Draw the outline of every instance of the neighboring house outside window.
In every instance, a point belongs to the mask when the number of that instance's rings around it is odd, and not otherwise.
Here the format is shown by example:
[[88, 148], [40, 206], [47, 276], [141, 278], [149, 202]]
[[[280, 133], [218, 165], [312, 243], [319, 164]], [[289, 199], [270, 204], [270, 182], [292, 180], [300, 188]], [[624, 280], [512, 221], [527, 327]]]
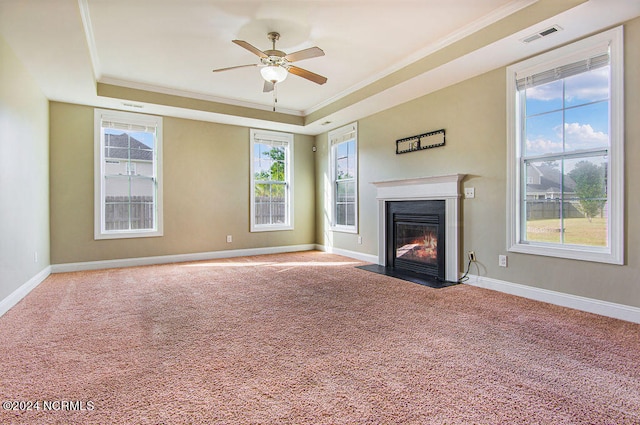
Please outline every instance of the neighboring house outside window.
[[584, 260], [622, 264], [623, 259], [623, 72], [622, 28], [617, 28], [541, 55], [507, 68], [508, 154], [508, 247], [510, 251]]
[[357, 123], [353, 123], [332, 131], [328, 135], [329, 144], [332, 187], [331, 192], [331, 230], [337, 231], [358, 233], [358, 178]]
[[95, 222], [94, 239], [103, 239], [161, 236], [163, 231], [162, 222], [161, 152], [162, 140], [162, 117], [95, 109]]
[[250, 227], [252, 232], [262, 231], [293, 230], [293, 134], [251, 129], [250, 134], [250, 151], [251, 163], [250, 168], [251, 178]]

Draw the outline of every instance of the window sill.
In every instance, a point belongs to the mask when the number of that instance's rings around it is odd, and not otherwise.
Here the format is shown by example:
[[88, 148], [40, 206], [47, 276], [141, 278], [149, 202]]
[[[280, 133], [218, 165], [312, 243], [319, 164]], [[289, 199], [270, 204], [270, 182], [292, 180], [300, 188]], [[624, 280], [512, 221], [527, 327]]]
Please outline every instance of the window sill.
[[336, 232], [346, 233], [357, 234], [358, 230], [356, 226], [331, 226], [330, 229], [331, 231]]
[[294, 227], [289, 225], [270, 225], [266, 226], [252, 226], [251, 228], [251, 232], [260, 232], [279, 231], [283, 231], [294, 230]]
[[603, 263], [621, 265], [625, 264], [621, 255], [618, 255], [607, 248], [597, 248], [599, 247], [588, 248], [577, 246], [559, 246], [552, 244], [534, 243], [536, 244], [524, 243], [515, 243], [507, 251], [512, 252], [552, 257]]
[[163, 236], [163, 231], [157, 231], [151, 230], [149, 231], [118, 231], [103, 233], [98, 233], [94, 234], [94, 240], [122, 239], [135, 238], [155, 237], [159, 237]]

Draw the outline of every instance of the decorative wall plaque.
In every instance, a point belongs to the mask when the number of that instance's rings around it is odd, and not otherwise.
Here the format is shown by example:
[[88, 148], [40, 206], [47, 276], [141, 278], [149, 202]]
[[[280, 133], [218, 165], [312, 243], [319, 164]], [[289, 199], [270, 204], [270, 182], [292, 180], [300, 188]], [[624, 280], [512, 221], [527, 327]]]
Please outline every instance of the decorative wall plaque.
[[404, 153], [433, 148], [445, 145], [445, 130], [443, 129], [438, 130], [422, 134], [401, 139], [396, 141], [396, 154]]

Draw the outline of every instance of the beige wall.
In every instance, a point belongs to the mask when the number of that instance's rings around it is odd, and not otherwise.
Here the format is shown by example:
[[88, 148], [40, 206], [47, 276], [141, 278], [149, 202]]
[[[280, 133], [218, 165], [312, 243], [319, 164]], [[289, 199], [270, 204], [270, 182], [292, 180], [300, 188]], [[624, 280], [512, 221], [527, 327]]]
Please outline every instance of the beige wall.
[[[295, 203], [293, 231], [249, 233], [249, 128], [166, 117], [163, 122], [164, 236], [160, 237], [97, 241], [93, 239], [94, 202], [93, 181], [93, 108], [84, 106], [53, 102], [50, 106], [51, 134], [51, 260], [53, 264], [206, 252], [226, 250], [313, 244], [315, 240], [315, 220], [313, 158], [312, 147], [314, 140], [312, 136], [294, 135], [294, 195]], [[226, 243], [226, 235], [233, 235], [233, 243]]]
[[[622, 304], [640, 307], [640, 221], [640, 201], [634, 190], [634, 182], [640, 181], [640, 109], [639, 105], [640, 87], [637, 71], [640, 67], [640, 19], [635, 19], [625, 26], [626, 183], [626, 261], [624, 266], [619, 266], [506, 252], [506, 105], [505, 68], [498, 69], [359, 121], [359, 167], [360, 233], [363, 245], [357, 245], [357, 235], [336, 233], [328, 230], [323, 192], [326, 188], [327, 152], [327, 133], [317, 136], [318, 150], [316, 164], [318, 221], [315, 226], [319, 244], [377, 256], [377, 205], [372, 181], [459, 173], [467, 175], [462, 186], [476, 188], [476, 198], [462, 201], [463, 237], [461, 251], [475, 250], [480, 269], [471, 269], [472, 274]], [[446, 129], [446, 146], [428, 150], [400, 155], [395, 155], [395, 140], [442, 128]], [[497, 265], [499, 254], [508, 254], [509, 268], [502, 268]]]
[[4, 40], [0, 37], [0, 254], [0, 302], [18, 288], [49, 266], [49, 198], [48, 185], [49, 179], [48, 156], [48, 101]]

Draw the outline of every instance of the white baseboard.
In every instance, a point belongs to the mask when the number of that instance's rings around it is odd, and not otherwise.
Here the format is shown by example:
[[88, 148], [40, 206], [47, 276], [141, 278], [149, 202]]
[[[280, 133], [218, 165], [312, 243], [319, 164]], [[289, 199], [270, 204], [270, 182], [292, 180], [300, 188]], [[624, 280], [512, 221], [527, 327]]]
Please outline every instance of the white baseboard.
[[46, 279], [51, 273], [51, 266], [47, 266], [41, 271], [18, 288], [8, 296], [2, 300], [0, 300], [0, 316], [4, 315], [7, 311], [17, 304], [21, 300], [30, 292]]
[[115, 268], [138, 266], [183, 262], [208, 260], [246, 256], [305, 251], [316, 249], [316, 244], [305, 244], [303, 245], [297, 245], [274, 247], [243, 249], [229, 250], [198, 253], [133, 258], [109, 260], [71, 263], [55, 264], [51, 266], [51, 273], [58, 273]]
[[640, 308], [569, 294], [523, 285], [480, 276], [469, 275], [469, 280], [464, 284], [485, 288], [526, 298], [592, 313], [623, 320], [636, 323], [640, 323]]
[[378, 264], [378, 259], [377, 255], [366, 254], [354, 251], [346, 250], [338, 248], [321, 245], [317, 245], [314, 247], [318, 250], [343, 256], [374, 264]]

